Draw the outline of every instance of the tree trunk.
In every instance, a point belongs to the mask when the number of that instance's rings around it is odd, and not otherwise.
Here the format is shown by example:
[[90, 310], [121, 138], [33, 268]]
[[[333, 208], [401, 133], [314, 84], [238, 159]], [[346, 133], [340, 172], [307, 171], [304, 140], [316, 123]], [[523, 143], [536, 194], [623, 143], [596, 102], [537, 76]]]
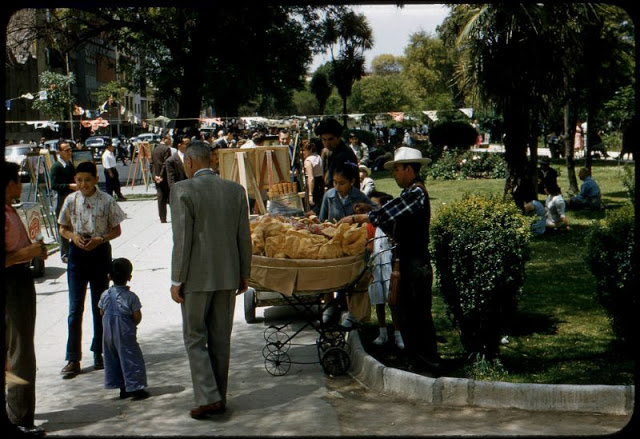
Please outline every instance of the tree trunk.
[[564, 141], [565, 145], [565, 157], [567, 168], [567, 174], [570, 192], [574, 193], [578, 192], [577, 178], [575, 173], [574, 144], [575, 130], [577, 122], [577, 117], [571, 110], [570, 104], [566, 104], [564, 111], [564, 125], [565, 137]]
[[536, 180], [535, 167], [532, 168], [527, 158], [527, 150], [530, 145], [532, 131], [530, 128], [530, 118], [525, 105], [519, 105], [515, 101], [510, 111], [505, 111], [504, 123], [505, 129], [505, 158], [507, 165], [509, 174], [505, 182], [504, 195], [506, 196], [511, 195], [517, 206], [522, 209], [524, 204], [536, 198]]

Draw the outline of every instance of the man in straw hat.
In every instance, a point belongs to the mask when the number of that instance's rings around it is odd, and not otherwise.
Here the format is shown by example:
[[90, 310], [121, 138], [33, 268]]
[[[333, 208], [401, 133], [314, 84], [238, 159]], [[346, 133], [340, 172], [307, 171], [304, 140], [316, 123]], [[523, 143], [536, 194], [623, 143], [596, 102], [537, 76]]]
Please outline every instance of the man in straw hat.
[[399, 321], [406, 349], [412, 369], [430, 372], [437, 375], [440, 365], [437, 351], [435, 327], [431, 313], [432, 292], [431, 288], [433, 276], [430, 260], [429, 243], [430, 207], [429, 196], [419, 174], [421, 166], [429, 164], [432, 160], [423, 157], [419, 150], [408, 147], [400, 147], [395, 151], [394, 160], [385, 163], [384, 168], [393, 171], [393, 176], [397, 184], [403, 189], [401, 194], [375, 211], [366, 206], [356, 205], [356, 212], [364, 212], [343, 218], [340, 222], [355, 223], [369, 222], [383, 230], [396, 244], [394, 257], [399, 260], [400, 282], [400, 292], [397, 304]]

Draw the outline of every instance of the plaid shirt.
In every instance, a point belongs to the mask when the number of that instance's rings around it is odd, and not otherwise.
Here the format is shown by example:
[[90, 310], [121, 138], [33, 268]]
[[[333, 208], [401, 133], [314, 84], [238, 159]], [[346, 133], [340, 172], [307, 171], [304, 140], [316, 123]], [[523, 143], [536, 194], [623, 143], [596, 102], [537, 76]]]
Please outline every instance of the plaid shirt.
[[414, 180], [411, 185], [404, 189], [398, 197], [391, 200], [379, 209], [369, 212], [369, 221], [376, 226], [385, 228], [389, 230], [399, 217], [412, 214], [424, 208], [426, 200], [425, 192], [416, 185]]

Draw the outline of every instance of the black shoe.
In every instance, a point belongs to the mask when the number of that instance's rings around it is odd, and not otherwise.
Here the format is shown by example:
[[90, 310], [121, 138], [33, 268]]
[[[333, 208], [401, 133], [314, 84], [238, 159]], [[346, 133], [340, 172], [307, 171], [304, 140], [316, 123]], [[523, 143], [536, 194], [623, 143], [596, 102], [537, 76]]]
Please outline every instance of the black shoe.
[[125, 399], [132, 396], [132, 393], [128, 392], [127, 392], [125, 388], [121, 388], [119, 398], [121, 399]]
[[148, 391], [144, 389], [140, 389], [133, 392], [129, 392], [129, 394], [132, 398], [134, 401], [147, 399], [147, 398], [151, 396], [151, 395]]
[[104, 369], [104, 363], [103, 359], [102, 354], [94, 354], [94, 369], [96, 370], [100, 370]]
[[74, 377], [81, 372], [80, 363], [81, 362], [73, 361], [69, 361], [65, 367], [61, 370], [61, 374], [63, 374], [63, 378], [72, 378]]

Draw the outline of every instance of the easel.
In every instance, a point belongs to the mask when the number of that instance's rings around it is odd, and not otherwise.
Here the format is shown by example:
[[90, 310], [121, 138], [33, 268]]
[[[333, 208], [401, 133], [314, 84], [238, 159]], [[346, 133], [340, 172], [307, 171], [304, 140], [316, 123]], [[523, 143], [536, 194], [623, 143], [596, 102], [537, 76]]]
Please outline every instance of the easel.
[[48, 237], [51, 237], [59, 242], [59, 233], [52, 200], [53, 196], [53, 192], [51, 188], [50, 171], [50, 157], [48, 152], [45, 154], [28, 154], [27, 159], [28, 167], [31, 183], [28, 195], [28, 201], [39, 203], [40, 212], [45, 228]]
[[[260, 214], [265, 214], [266, 210], [262, 196], [262, 191], [270, 188], [275, 183], [289, 181], [290, 167], [288, 161], [288, 146], [274, 146], [270, 147], [219, 149], [220, 163], [220, 177], [240, 183], [247, 191], [247, 197], [251, 192], [255, 197]], [[276, 176], [272, 175], [275, 169]]]
[[128, 186], [131, 177], [131, 189], [134, 185], [139, 171], [141, 172], [142, 178], [145, 185], [145, 191], [148, 190], [149, 182], [148, 175], [150, 167], [150, 144], [147, 142], [138, 142], [134, 155], [134, 166], [130, 166], [126, 185]]
[[239, 182], [247, 191], [247, 198], [248, 196], [250, 188], [255, 195], [255, 198], [260, 214], [265, 214], [266, 210], [255, 176], [252, 170], [252, 166], [247, 167], [245, 161], [248, 158], [245, 151], [239, 150], [235, 152], [235, 158], [231, 173], [231, 180]]

